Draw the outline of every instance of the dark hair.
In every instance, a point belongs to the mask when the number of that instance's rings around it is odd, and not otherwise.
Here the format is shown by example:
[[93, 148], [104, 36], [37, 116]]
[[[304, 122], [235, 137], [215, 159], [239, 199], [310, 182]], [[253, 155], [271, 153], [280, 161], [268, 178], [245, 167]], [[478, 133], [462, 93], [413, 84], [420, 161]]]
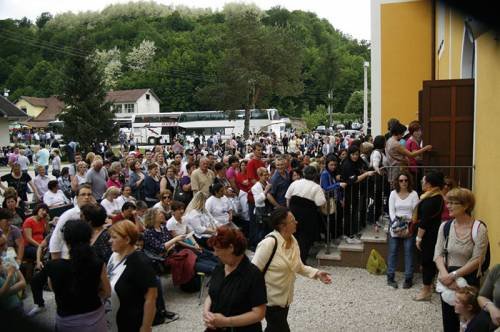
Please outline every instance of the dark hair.
[[239, 161], [238, 157], [237, 157], [233, 155], [234, 156], [229, 157], [228, 162], [229, 165], [233, 164], [235, 162], [239, 162]]
[[443, 188], [444, 184], [444, 176], [442, 172], [434, 171], [428, 172], [430, 173], [425, 174], [425, 181], [431, 185], [431, 186], [436, 187]]
[[172, 201], [170, 206], [172, 211], [180, 210], [181, 209], [185, 209], [185, 204], [183, 202], [177, 201]]
[[57, 188], [58, 184], [58, 181], [56, 180], [53, 180], [49, 181], [47, 186], [49, 190], [53, 190], [53, 189]]
[[215, 182], [217, 183], [212, 184], [209, 189], [209, 190], [212, 195], [216, 195], [214, 194], [217, 193], [220, 189], [224, 187], [220, 182]]
[[196, 164], [194, 163], [189, 163], [186, 165], [186, 169], [188, 172], [191, 168], [195, 167], [196, 169]]
[[413, 121], [409, 124], [408, 128], [409, 134], [412, 135], [413, 135], [414, 132], [421, 130], [421, 127], [419, 122], [417, 121]]
[[408, 172], [404, 171], [401, 172], [400, 171], [394, 181], [393, 185], [397, 193], [398, 192], [399, 194], [400, 188], [401, 190], [399, 183], [399, 177], [402, 176], [402, 175], [407, 177], [408, 181], [408, 185], [407, 189], [410, 194], [413, 190], [413, 181], [412, 177]]
[[374, 139], [373, 141], [374, 149], [384, 149], [385, 147], [386, 141], [385, 136], [381, 135], [377, 135]]
[[275, 230], [279, 230], [279, 226], [284, 223], [287, 217], [289, 212], [288, 208], [282, 206], [278, 206], [271, 212], [270, 219], [270, 226]]
[[387, 124], [388, 125], [388, 129], [390, 132], [392, 128], [395, 124], [399, 123], [399, 120], [395, 118], [391, 118], [391, 120], [390, 118]]
[[262, 143], [258, 142], [257, 142], [253, 144], [252, 148], [253, 150], [257, 148], [258, 147], [261, 149], [263, 149], [263, 147]]
[[61, 171], [61, 175], [60, 173], [61, 176], [69, 175], [69, 168], [67, 167], [63, 167]]
[[214, 169], [216, 172], [224, 169], [225, 166], [224, 163], [220, 162], [218, 162], [214, 165]]
[[334, 161], [338, 163], [339, 160], [338, 159], [336, 155], [332, 153], [326, 156], [325, 165], [328, 166], [328, 163]]
[[40, 209], [44, 209], [48, 212], [49, 212], [49, 208], [46, 204], [42, 203], [37, 205], [36, 206], [33, 211], [33, 215], [36, 216], [38, 213]]
[[301, 179], [302, 177], [303, 179], [303, 175], [302, 170], [299, 169], [299, 168], [296, 168], [292, 169], [292, 170], [290, 174], [291, 178], [293, 175], [293, 173], [297, 173]]
[[304, 177], [305, 179], [313, 181], [315, 180], [318, 174], [316, 173], [318, 173], [316, 168], [312, 166], [306, 166], [303, 171]]
[[86, 222], [76, 219], [68, 221], [64, 226], [63, 232], [64, 240], [68, 244], [70, 257], [71, 268], [74, 277], [72, 280], [70, 287], [74, 290], [81, 287], [89, 282], [89, 279], [93, 277], [91, 274], [95, 271], [95, 267], [99, 261], [94, 251], [90, 245], [92, 230]]
[[208, 240], [208, 246], [213, 247], [224, 249], [229, 248], [230, 245], [232, 245], [234, 249], [233, 254], [236, 256], [240, 256], [244, 254], [247, 246], [247, 240], [242, 232], [238, 229], [228, 226], [222, 226], [217, 229], [217, 234], [212, 237]]
[[391, 135], [403, 135], [407, 129], [404, 125], [398, 122], [399, 123], [396, 123], [392, 126], [390, 131]]
[[82, 214], [85, 221], [89, 223], [92, 227], [99, 227], [105, 224], [105, 223], [107, 216], [106, 210], [101, 205], [87, 204], [80, 208], [81, 214]]
[[141, 200], [137, 200], [135, 204], [137, 209], [140, 210], [144, 210], [148, 208], [148, 207], [147, 203]]
[[1, 219], [5, 219], [9, 220], [13, 218], [13, 213], [9, 210], [5, 208], [0, 208], [0, 221]]
[[359, 146], [354, 145], [350, 145], [348, 149], [347, 150], [348, 157], [349, 157], [353, 154], [357, 152], [360, 152]]
[[135, 210], [137, 205], [132, 202], [125, 202], [122, 206], [121, 211], [124, 211], [131, 208]]
[[108, 171], [108, 176], [109, 178], [118, 173], [116, 171], [111, 169], [111, 170]]

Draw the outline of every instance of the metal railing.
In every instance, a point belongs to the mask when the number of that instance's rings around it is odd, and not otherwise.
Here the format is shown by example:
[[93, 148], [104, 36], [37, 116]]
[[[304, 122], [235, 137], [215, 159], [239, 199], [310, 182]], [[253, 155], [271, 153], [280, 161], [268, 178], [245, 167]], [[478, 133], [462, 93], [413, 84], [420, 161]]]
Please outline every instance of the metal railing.
[[331, 211], [332, 198], [336, 208], [336, 213], [325, 216], [326, 244], [326, 252], [328, 255], [331, 251], [332, 235], [335, 239], [342, 235], [349, 236], [359, 234], [363, 228], [369, 225], [377, 225], [383, 216], [388, 214], [388, 198], [393, 187], [393, 183], [389, 180], [397, 178], [399, 172], [404, 172], [412, 177], [412, 189], [421, 194], [421, 179], [428, 173], [432, 171], [437, 171], [442, 173], [451, 180], [458, 186], [472, 189], [474, 166], [390, 166], [381, 168], [381, 172], [365, 179], [357, 183], [348, 185], [345, 189], [333, 190], [324, 193], [327, 199], [327, 211]]

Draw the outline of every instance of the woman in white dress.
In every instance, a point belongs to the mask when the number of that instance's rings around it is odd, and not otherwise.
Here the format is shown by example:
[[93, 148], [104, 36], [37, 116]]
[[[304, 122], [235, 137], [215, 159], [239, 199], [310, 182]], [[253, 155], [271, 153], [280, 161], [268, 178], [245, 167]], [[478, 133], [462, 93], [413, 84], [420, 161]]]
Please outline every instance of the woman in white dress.
[[215, 221], [217, 227], [222, 226], [228, 224], [232, 224], [232, 209], [228, 199], [224, 196], [225, 190], [224, 186], [220, 183], [216, 183], [210, 187], [212, 196], [209, 197], [206, 202], [205, 205], [206, 210], [212, 215]]

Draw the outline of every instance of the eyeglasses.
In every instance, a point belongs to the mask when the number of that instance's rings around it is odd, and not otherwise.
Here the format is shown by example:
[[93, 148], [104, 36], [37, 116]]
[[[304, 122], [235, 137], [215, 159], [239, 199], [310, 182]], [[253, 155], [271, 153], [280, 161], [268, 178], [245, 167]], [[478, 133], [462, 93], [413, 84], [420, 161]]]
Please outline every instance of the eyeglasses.
[[163, 196], [162, 199], [171, 199], [171, 196]]
[[400, 184], [401, 183], [408, 182], [408, 179], [399, 179]]
[[455, 201], [449, 201], [445, 204], [450, 205], [462, 205], [462, 203]]

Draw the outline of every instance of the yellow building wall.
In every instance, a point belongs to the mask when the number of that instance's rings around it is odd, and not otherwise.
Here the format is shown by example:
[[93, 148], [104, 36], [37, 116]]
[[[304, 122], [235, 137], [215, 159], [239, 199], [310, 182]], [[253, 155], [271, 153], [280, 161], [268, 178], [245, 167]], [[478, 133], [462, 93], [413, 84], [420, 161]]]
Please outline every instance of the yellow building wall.
[[[444, 46], [440, 56], [437, 52], [439, 45], [436, 45], [435, 70], [435, 80], [456, 79], [461, 79], [461, 57], [464, 29], [464, 18], [462, 14], [447, 7], [444, 8], [445, 12]], [[438, 37], [438, 15], [436, 15], [436, 41]]]
[[430, 1], [411, 1], [413, 2], [391, 3], [382, 4], [380, 9], [381, 35], [381, 121], [382, 131], [386, 131], [386, 124], [390, 118], [397, 118], [403, 123], [408, 123], [418, 118], [418, 93], [422, 88], [422, 81], [431, 79], [432, 69], [432, 5]]
[[44, 109], [44, 107], [40, 107], [34, 106], [27, 102], [26, 100], [22, 99], [16, 103], [17, 108], [23, 109], [25, 108], [28, 115], [28, 116], [33, 117], [33, 118], [38, 116]]
[[492, 145], [500, 123], [500, 103], [497, 95], [500, 90], [500, 41], [495, 41], [492, 32], [479, 37], [477, 41], [476, 93], [476, 119], [475, 142], [475, 164], [474, 191], [477, 199], [475, 215], [486, 223], [488, 227], [492, 257], [491, 264], [500, 263], [500, 211], [499, 198], [500, 178], [497, 171], [497, 167], [500, 163], [500, 149]]

